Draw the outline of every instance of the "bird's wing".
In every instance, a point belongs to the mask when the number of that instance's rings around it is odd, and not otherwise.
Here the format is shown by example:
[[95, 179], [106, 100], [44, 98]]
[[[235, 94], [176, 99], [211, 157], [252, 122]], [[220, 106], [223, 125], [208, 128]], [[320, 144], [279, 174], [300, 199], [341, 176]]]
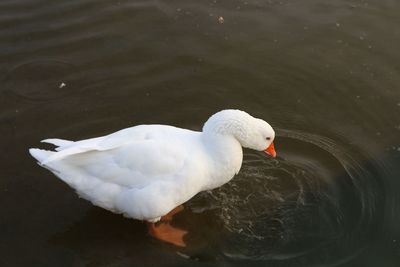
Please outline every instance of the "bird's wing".
[[71, 144], [67, 144], [63, 149], [57, 152], [49, 152], [49, 157], [40, 163], [49, 169], [78, 192], [82, 197], [101, 207], [121, 213], [133, 218], [152, 219], [156, 218], [178, 205], [186, 201], [199, 191], [201, 187], [199, 176], [204, 168], [198, 167], [201, 162], [192, 151], [199, 151], [195, 132], [182, 130], [177, 128], [155, 127], [143, 127], [138, 129], [133, 127], [107, 136], [75, 142]]
[[195, 132], [180, 129], [175, 127], [156, 125], [144, 125], [125, 129], [107, 136], [84, 140], [67, 144], [59, 152], [43, 152], [48, 156], [39, 160], [40, 164], [58, 173], [70, 173], [68, 177], [94, 177], [105, 182], [110, 182], [130, 188], [141, 187], [146, 186], [149, 182], [160, 179], [164, 180], [168, 177], [174, 177], [182, 168], [184, 164], [192, 160], [192, 153], [194, 146], [199, 143], [194, 140]]
[[100, 150], [96, 149], [74, 154], [59, 160], [53, 161], [45, 164], [57, 163], [63, 166], [65, 170], [73, 169], [78, 174], [97, 178], [105, 182], [109, 182], [131, 188], [138, 188], [143, 187], [156, 180], [163, 180], [171, 178], [178, 173], [183, 166], [185, 161], [190, 160], [190, 156], [187, 149], [184, 147], [149, 139], [136, 141], [105, 150]]

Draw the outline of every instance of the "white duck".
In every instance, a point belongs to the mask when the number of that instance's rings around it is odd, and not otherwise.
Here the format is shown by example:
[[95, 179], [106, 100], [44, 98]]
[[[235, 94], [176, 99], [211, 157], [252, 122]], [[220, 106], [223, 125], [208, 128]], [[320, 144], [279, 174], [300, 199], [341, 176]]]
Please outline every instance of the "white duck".
[[[242, 147], [263, 151], [272, 156], [276, 156], [273, 143], [275, 136], [274, 130], [266, 121], [252, 117], [248, 113], [238, 110], [223, 110], [210, 117], [205, 124], [202, 132], [188, 130], [165, 125], [140, 125], [124, 129], [106, 136], [78, 141], [70, 141], [58, 139], [48, 139], [41, 141], [59, 146], [53, 151], [33, 148], [29, 149], [30, 154], [37, 159], [40, 165], [50, 170], [63, 181], [76, 190], [81, 197], [90, 201], [95, 205], [130, 218], [149, 221], [150, 234], [159, 239], [180, 246], [185, 246], [183, 236], [188, 232], [173, 227], [168, 223], [174, 214], [182, 209], [181, 204], [187, 201], [199, 192], [216, 188], [230, 181], [240, 170], [243, 156]], [[165, 224], [153, 224], [161, 219]]]

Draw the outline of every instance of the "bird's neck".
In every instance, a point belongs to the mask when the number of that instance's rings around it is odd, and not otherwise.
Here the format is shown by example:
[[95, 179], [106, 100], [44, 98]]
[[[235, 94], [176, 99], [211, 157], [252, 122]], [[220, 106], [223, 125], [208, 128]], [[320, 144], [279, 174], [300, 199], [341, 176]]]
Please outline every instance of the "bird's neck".
[[239, 171], [241, 167], [243, 159], [243, 152], [242, 147], [235, 137], [229, 135], [213, 134], [203, 133], [203, 137], [205, 145], [209, 154], [210, 174], [209, 176], [210, 178], [204, 190], [209, 190], [220, 186], [230, 181]]

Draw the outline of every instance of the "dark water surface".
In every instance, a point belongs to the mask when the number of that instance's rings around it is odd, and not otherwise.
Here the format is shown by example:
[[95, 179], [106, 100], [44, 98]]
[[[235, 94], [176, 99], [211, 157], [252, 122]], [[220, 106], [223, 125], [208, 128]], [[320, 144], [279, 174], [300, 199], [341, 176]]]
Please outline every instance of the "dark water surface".
[[[64, 1], [46, 0], [1, 0], [0, 5], [0, 158], [0, 266], [310, 266], [400, 266], [400, 2], [395, 0], [338, 0], [270, 1], [200, 0], [120, 1], [100, 0]], [[210, 114], [225, 108], [238, 108], [269, 121], [277, 130], [276, 147], [279, 158], [271, 159], [260, 153], [246, 150], [241, 172], [228, 184], [214, 191], [201, 193], [187, 203], [185, 211], [176, 217], [176, 225], [189, 230], [187, 249], [178, 249], [151, 239], [143, 223], [104, 211], [77, 197], [74, 192], [49, 172], [37, 165], [27, 152], [28, 147], [37, 147], [42, 138], [56, 137], [74, 140], [98, 136], [141, 123], [161, 123], [199, 130]]]

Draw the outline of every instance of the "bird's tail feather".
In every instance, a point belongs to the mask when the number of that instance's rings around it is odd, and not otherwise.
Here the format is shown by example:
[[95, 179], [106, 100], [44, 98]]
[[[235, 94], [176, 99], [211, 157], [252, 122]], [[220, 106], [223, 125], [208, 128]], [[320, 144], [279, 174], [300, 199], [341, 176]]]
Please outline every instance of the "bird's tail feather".
[[30, 150], [29, 148], [29, 153], [40, 163], [41, 163], [56, 152], [45, 150], [35, 148], [31, 148]]
[[65, 140], [61, 139], [51, 138], [52, 139], [47, 139], [40, 141], [43, 143], [47, 143], [52, 144], [56, 146], [57, 146], [56, 151], [59, 151], [70, 145], [74, 143], [74, 141]]

